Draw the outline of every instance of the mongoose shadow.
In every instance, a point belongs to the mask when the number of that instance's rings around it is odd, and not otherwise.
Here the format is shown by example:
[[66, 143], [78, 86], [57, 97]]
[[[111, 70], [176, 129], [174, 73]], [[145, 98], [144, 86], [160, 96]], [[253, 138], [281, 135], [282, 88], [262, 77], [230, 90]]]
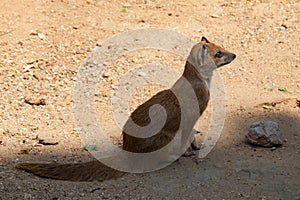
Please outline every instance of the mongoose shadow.
[[[193, 127], [206, 108], [208, 104], [210, 96], [210, 83], [214, 70], [224, 65], [228, 64], [235, 59], [236, 55], [225, 50], [219, 46], [210, 42], [203, 36], [201, 41], [194, 46], [191, 50], [185, 65], [184, 71], [182, 75], [170, 89], [159, 92], [137, 108], [131, 115], [129, 119], [124, 126], [122, 134], [123, 136], [123, 150], [135, 153], [147, 153], [159, 150], [169, 144], [175, 136], [181, 125], [182, 120], [186, 121], [182, 125], [182, 136], [187, 136], [191, 134]], [[96, 160], [90, 162], [74, 164], [74, 163], [67, 164], [53, 163], [18, 163], [16, 167], [41, 177], [63, 180], [80, 181], [91, 181], [96, 180], [101, 181], [120, 177], [126, 173], [113, 169]], [[131, 128], [133, 122], [140, 127], [144, 127], [151, 123], [152, 118], [149, 116], [150, 110], [155, 105], [161, 105], [166, 113], [166, 119], [162, 129], [157, 133], [150, 137], [135, 137], [144, 133], [136, 129]], [[183, 113], [180, 104], [182, 102], [189, 105], [190, 97], [185, 95], [186, 92], [182, 82], [188, 81], [195, 95], [197, 107], [191, 107]], [[189, 155], [193, 148], [197, 147], [194, 141], [189, 141], [191, 144], [184, 155]], [[154, 119], [162, 115], [158, 113], [153, 115]], [[178, 100], [178, 95], [183, 98]], [[161, 121], [157, 118], [156, 122]]]

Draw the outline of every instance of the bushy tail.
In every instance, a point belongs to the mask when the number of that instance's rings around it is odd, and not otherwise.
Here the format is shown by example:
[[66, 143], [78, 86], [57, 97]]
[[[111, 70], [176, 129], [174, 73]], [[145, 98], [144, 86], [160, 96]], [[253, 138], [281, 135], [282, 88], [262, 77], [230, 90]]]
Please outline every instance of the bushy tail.
[[51, 163], [18, 163], [15, 168], [21, 169], [34, 174], [41, 177], [61, 180], [78, 181], [102, 181], [111, 179], [115, 179], [125, 174], [124, 172], [121, 172], [111, 168], [96, 160], [84, 163], [69, 164]]

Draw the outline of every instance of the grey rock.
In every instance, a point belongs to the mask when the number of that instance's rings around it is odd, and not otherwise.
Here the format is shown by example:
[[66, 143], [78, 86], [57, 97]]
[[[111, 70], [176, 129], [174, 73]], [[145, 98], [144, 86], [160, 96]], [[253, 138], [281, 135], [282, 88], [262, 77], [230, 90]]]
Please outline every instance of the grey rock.
[[265, 147], [269, 147], [280, 146], [282, 145], [282, 141], [281, 137], [279, 133], [279, 127], [277, 122], [271, 121], [265, 121], [263, 122], [254, 122], [250, 127], [249, 131], [245, 136], [248, 142], [252, 144]]

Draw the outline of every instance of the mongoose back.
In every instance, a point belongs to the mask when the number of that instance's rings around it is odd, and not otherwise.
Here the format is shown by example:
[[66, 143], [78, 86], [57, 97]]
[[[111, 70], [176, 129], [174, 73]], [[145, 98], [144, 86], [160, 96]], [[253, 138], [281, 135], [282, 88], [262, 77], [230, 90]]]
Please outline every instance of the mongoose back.
[[[170, 89], [159, 92], [137, 108], [130, 116], [133, 122], [142, 127], [148, 125], [151, 121], [149, 114], [149, 110], [153, 105], [158, 104], [164, 107], [167, 115], [165, 123], [162, 129], [156, 134], [150, 137], [145, 138], [132, 136], [127, 131], [128, 122], [124, 125], [123, 132], [123, 150], [136, 153], [146, 153], [155, 151], [167, 145], [174, 137], [179, 129], [181, 118], [181, 110], [179, 102], [173, 91], [184, 92], [181, 84], [183, 79], [188, 81], [195, 92], [199, 107], [199, 112], [188, 117], [189, 122], [185, 130], [192, 131], [194, 125], [206, 108], [208, 103], [210, 94], [209, 91], [210, 81], [213, 74], [213, 70], [221, 66], [228, 64], [236, 58], [235, 54], [229, 52], [217, 45], [208, 41], [204, 36], [201, 41], [194, 46], [191, 50], [188, 58], [186, 62], [184, 71], [182, 75]], [[84, 163], [71, 164], [49, 163], [18, 163], [16, 167], [32, 173], [41, 177], [63, 180], [80, 181], [105, 180], [121, 177], [124, 173], [111, 168], [103, 164], [97, 160]], [[188, 132], [181, 134], [190, 134]]]

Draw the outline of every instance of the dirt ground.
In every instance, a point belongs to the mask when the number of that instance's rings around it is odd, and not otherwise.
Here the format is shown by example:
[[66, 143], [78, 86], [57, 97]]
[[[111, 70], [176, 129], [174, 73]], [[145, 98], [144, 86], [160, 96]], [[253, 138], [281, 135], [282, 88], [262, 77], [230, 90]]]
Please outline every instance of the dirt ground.
[[[282, 0], [200, 1], [193, 0], [183, 1], [139, 0], [135, 1], [65, 0], [12, 0], [0, 2], [0, 127], [0, 199], [290, 199], [300, 199], [300, 80], [300, 2], [296, 0]], [[129, 174], [119, 179], [100, 182], [72, 182], [43, 179], [15, 169], [14, 164], [24, 161], [84, 162], [93, 158], [84, 149], [74, 122], [72, 110], [72, 95], [78, 71], [94, 48], [113, 35], [129, 30], [154, 27], [174, 30], [198, 42], [204, 36], [234, 53], [238, 56], [232, 63], [218, 70], [222, 78], [226, 92], [226, 118], [221, 137], [212, 152], [197, 165], [192, 158], [181, 158], [171, 165], [161, 170], [144, 174]], [[181, 71], [185, 60], [169, 53], [152, 50], [146, 50], [123, 56], [107, 68], [106, 74], [100, 83], [96, 100], [99, 120], [106, 120], [110, 123], [109, 114], [105, 111], [118, 79], [126, 68], [141, 63], [161, 63], [168, 66], [175, 66]], [[254, 147], [246, 143], [244, 136], [251, 124], [258, 120], [272, 120], [278, 122], [284, 145], [275, 149]], [[158, 91], [160, 87], [153, 86], [136, 91], [130, 105], [132, 109]]]

